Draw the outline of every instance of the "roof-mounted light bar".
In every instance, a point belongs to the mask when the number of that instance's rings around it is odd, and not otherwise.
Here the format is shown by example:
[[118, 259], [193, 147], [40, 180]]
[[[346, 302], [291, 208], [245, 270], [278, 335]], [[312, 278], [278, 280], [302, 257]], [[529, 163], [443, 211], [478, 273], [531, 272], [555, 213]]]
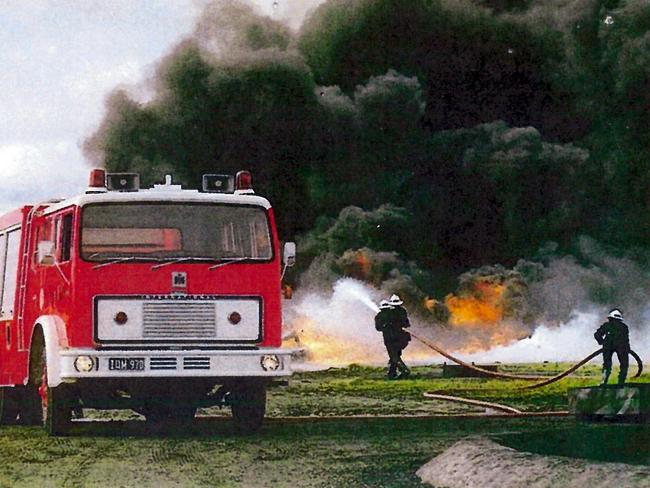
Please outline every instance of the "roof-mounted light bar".
[[203, 175], [202, 188], [204, 192], [213, 193], [233, 193], [235, 190], [235, 178], [231, 175], [207, 174]]

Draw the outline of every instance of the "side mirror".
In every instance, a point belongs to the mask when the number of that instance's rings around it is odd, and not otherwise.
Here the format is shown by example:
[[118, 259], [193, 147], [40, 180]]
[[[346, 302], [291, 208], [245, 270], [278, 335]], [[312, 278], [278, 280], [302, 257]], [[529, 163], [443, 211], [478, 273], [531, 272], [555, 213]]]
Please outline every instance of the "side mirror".
[[38, 243], [37, 252], [38, 264], [42, 265], [47, 266], [53, 265], [55, 260], [54, 257], [54, 241], [42, 241]]
[[291, 267], [295, 265], [296, 255], [296, 244], [293, 242], [286, 242], [284, 246], [283, 258], [283, 262], [286, 267]]

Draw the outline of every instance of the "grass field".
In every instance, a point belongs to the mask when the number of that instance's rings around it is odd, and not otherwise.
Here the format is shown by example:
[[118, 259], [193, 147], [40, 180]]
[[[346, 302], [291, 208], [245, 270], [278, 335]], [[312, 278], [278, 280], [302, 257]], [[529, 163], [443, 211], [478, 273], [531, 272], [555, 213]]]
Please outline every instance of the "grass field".
[[[134, 415], [119, 414], [108, 422], [106, 413], [89, 415], [97, 420], [78, 423], [68, 438], [49, 438], [37, 427], [0, 427], [0, 486], [141, 487], [285, 486], [304, 487], [409, 487], [422, 486], [414, 473], [417, 468], [458, 440], [469, 435], [486, 435], [513, 447], [544, 453], [578, 455], [594, 459], [647, 464], [650, 431], [646, 426], [580, 424], [569, 418], [501, 418], [487, 417], [326, 419], [338, 415], [427, 415], [481, 411], [464, 406], [422, 399], [423, 391], [440, 391], [448, 394], [504, 403], [528, 411], [566, 410], [566, 388], [598, 384], [599, 370], [594, 365], [580, 371], [580, 375], [538, 390], [520, 390], [524, 382], [480, 379], [441, 379], [438, 367], [415, 367], [412, 380], [386, 382], [381, 369], [352, 366], [344, 369], [296, 374], [288, 386], [272, 388], [268, 403], [268, 420], [260, 432], [247, 436], [236, 436], [227, 420], [213, 417], [228, 414], [217, 409], [205, 410], [190, 427], [180, 430], [152, 430]], [[567, 365], [546, 364], [507, 367], [503, 370], [551, 374], [562, 369]], [[290, 421], [278, 418], [287, 416], [314, 416], [310, 420]]]

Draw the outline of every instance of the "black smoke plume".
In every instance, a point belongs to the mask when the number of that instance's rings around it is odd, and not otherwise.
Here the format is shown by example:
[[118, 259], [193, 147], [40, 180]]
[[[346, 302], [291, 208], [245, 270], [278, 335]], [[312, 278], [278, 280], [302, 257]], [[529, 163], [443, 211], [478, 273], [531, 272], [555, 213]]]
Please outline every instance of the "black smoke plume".
[[[191, 36], [176, 45], [157, 65], [149, 99], [139, 100], [123, 90], [110, 95], [103, 123], [84, 145], [89, 158], [113, 171], [139, 171], [145, 184], [158, 183], [167, 172], [188, 187], [199, 188], [202, 174], [251, 169], [257, 192], [270, 198], [277, 213], [282, 240], [301, 238], [302, 283], [321, 283], [320, 276], [359, 276], [384, 290], [400, 290], [413, 304], [457, 290], [461, 273], [487, 274], [518, 273], [524, 286], [513, 288], [513, 315], [562, 321], [581, 303], [618, 303], [634, 312], [646, 287], [645, 258], [627, 254], [650, 244], [650, 146], [647, 139], [650, 66], [647, 45], [650, 11], [644, 2], [591, 0], [558, 1], [330, 0], [320, 5], [297, 31], [237, 1], [210, 2]], [[553, 259], [538, 254], [549, 243], [554, 243]], [[610, 259], [627, 272], [620, 275]], [[607, 252], [588, 252], [603, 245]]]

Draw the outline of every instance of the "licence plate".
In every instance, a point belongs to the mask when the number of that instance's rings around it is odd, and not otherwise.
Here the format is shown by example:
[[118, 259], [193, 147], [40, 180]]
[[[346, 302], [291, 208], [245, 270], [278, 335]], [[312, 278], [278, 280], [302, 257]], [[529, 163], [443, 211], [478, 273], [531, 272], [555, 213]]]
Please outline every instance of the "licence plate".
[[144, 358], [108, 358], [108, 369], [115, 371], [143, 371], [145, 368], [145, 362]]

